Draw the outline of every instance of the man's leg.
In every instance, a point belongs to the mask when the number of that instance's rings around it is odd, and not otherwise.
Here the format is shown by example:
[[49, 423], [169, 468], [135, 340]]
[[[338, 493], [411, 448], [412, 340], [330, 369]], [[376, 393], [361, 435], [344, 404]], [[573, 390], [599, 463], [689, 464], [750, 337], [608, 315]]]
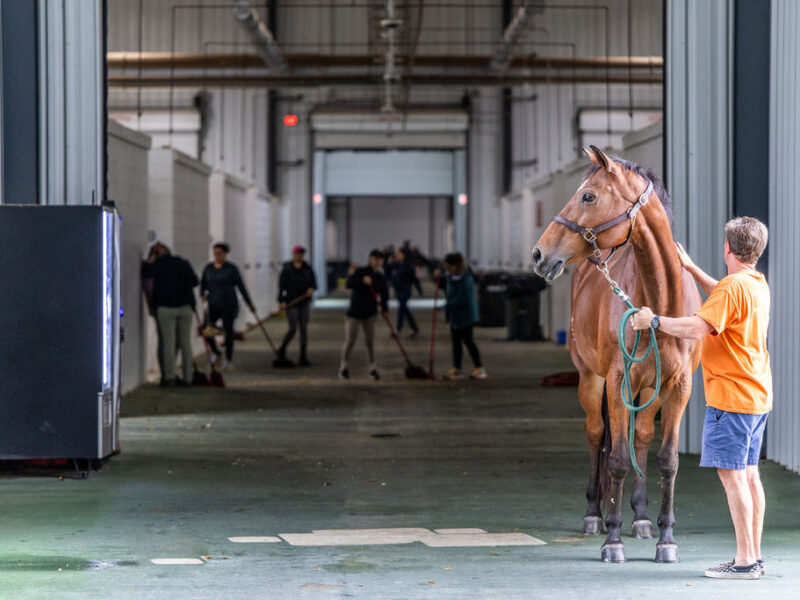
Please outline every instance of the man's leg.
[[407, 299], [403, 306], [403, 308], [406, 314], [407, 319], [412, 330], [412, 332], [417, 333], [419, 332], [419, 328], [413, 315], [408, 306], [408, 301]]
[[756, 526], [754, 515], [754, 502], [746, 471], [745, 469], [730, 469], [718, 468], [718, 474], [724, 486], [735, 531], [737, 546], [735, 561], [736, 566], [752, 565], [759, 557], [755, 549], [754, 533]]
[[163, 380], [167, 382], [175, 381], [176, 343], [176, 326], [175, 309], [168, 307], [160, 306], [157, 310], [157, 316], [163, 341], [162, 349], [164, 365]]
[[345, 324], [345, 340], [341, 351], [340, 370], [347, 369], [350, 355], [357, 339], [358, 331], [360, 325], [358, 320], [350, 317], [346, 317]]
[[297, 329], [298, 319], [298, 313], [299, 307], [295, 306], [287, 309], [287, 316], [289, 328], [277, 353], [282, 357], [285, 357], [286, 350], [289, 344], [295, 335]]
[[177, 319], [178, 340], [181, 351], [182, 359], [182, 366], [183, 378], [186, 383], [191, 383], [193, 374], [193, 362], [192, 337], [193, 319], [194, 315], [191, 306], [188, 305], [180, 307]]
[[362, 325], [364, 329], [369, 366], [369, 370], [373, 371], [377, 369], [375, 358], [374, 346], [375, 330], [375, 322], [377, 317], [373, 316], [366, 319], [362, 320]]
[[308, 325], [310, 314], [310, 302], [307, 302], [297, 307], [298, 324], [300, 332], [300, 356], [301, 362], [308, 362], [307, 355], [308, 333]]
[[753, 506], [753, 541], [755, 555], [757, 559], [762, 559], [761, 546], [761, 540], [762, 536], [765, 511], [765, 495], [761, 481], [758, 466], [748, 465], [746, 469], [747, 479], [748, 485], [750, 489]]
[[404, 322], [407, 310], [407, 299], [401, 298], [397, 298], [398, 302], [397, 322], [396, 329], [398, 334], [401, 332]]

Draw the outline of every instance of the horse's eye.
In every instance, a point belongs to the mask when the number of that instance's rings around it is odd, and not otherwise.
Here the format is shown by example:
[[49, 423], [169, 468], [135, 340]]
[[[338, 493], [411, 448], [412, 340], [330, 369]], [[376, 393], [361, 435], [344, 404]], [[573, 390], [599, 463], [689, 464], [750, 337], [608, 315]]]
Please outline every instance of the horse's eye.
[[593, 194], [588, 192], [586, 192], [582, 197], [581, 201], [585, 203], [589, 203], [593, 202], [596, 198], [597, 197]]

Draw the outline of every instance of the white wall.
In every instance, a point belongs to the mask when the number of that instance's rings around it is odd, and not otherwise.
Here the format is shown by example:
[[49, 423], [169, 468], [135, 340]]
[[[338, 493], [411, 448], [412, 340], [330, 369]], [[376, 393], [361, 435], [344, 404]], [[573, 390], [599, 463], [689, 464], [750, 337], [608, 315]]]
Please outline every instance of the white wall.
[[123, 324], [125, 331], [122, 359], [122, 393], [132, 389], [145, 379], [147, 368], [147, 353], [146, 338], [144, 334], [148, 313], [143, 297], [139, 278], [140, 264], [147, 246], [148, 220], [148, 155], [151, 140], [146, 136], [125, 128], [113, 122], [108, 123], [108, 189], [109, 199], [115, 202], [122, 217], [122, 304], [124, 311]]

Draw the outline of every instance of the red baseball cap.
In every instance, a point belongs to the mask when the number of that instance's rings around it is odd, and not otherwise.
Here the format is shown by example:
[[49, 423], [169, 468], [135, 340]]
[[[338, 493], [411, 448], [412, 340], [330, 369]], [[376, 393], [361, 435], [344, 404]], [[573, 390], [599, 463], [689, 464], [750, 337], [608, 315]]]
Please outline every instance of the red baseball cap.
[[292, 251], [293, 255], [295, 253], [305, 253], [306, 251], [305, 247], [301, 245], [295, 245]]

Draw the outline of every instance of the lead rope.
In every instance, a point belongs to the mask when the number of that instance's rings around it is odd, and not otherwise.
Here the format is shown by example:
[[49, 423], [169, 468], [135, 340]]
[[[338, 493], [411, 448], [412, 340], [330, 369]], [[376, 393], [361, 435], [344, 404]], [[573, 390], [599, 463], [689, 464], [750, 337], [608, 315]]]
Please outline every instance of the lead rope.
[[[636, 356], [642, 332], [637, 330], [631, 351], [627, 349], [625, 338], [627, 324], [634, 314], [641, 311], [632, 304], [629, 296], [621, 290], [616, 281], [611, 278], [606, 261], [596, 265], [598, 270], [602, 273], [610, 285], [612, 292], [616, 295], [628, 306], [628, 310], [623, 314], [618, 327], [618, 340], [624, 361], [623, 379], [621, 385], [621, 397], [623, 405], [629, 410], [629, 447], [631, 462], [634, 470], [638, 476], [643, 478], [644, 474], [638, 465], [635, 452], [635, 424], [636, 414], [652, 405], [659, 395], [661, 383], [661, 362], [659, 350], [656, 341], [655, 330], [651, 327], [649, 328], [650, 338], [646, 351], [640, 356]], [[644, 362], [652, 352], [654, 356], [656, 365], [656, 377], [653, 396], [644, 404], [636, 407], [630, 379], [633, 364]]]

